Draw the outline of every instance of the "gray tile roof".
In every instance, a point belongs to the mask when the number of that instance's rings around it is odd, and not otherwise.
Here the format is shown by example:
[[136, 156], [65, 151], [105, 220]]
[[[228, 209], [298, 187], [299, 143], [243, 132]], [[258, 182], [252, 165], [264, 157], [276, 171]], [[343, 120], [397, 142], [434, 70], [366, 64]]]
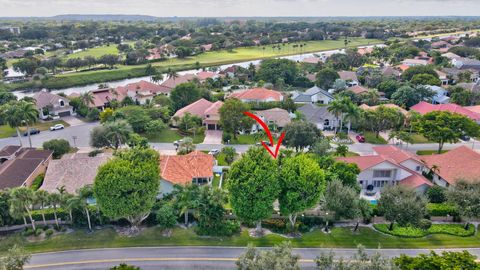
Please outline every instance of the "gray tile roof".
[[328, 111], [327, 106], [319, 106], [312, 104], [305, 104], [305, 105], [297, 109], [302, 112], [308, 122], [315, 123], [322, 123], [326, 119], [334, 119], [335, 117], [334, 115], [329, 112]]

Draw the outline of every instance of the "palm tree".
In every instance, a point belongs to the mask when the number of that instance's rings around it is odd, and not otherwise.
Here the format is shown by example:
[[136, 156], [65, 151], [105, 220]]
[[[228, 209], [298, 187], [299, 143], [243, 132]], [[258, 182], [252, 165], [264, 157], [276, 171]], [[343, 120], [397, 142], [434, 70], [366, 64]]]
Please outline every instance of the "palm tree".
[[132, 133], [132, 128], [128, 122], [124, 120], [116, 120], [118, 121], [108, 122], [104, 124], [106, 131], [106, 132], [105, 136], [108, 140], [111, 146], [113, 146], [116, 151], [121, 145], [122, 145], [126, 143]]
[[157, 84], [163, 80], [164, 78], [162, 74], [159, 73], [154, 75], [151, 78], [152, 82], [157, 83]]
[[21, 124], [26, 124], [28, 140], [29, 140], [29, 145], [32, 149], [32, 145], [30, 131], [30, 125], [36, 122], [37, 122], [38, 116], [38, 112], [35, 105], [32, 103], [24, 101], [19, 101], [18, 104], [18, 116], [21, 120]]
[[58, 193], [54, 192], [56, 193], [51, 193], [49, 196], [49, 202], [53, 208], [55, 223], [56, 223], [56, 227], [59, 228], [59, 225], [57, 215], [57, 207], [62, 204], [62, 194]]
[[[348, 111], [347, 102], [347, 98], [343, 97], [342, 98], [338, 98], [329, 103], [327, 110], [334, 115], [336, 119], [340, 122], [340, 131], [342, 130], [343, 126], [343, 114], [347, 112]], [[337, 133], [338, 131], [337, 127], [335, 132]]]
[[87, 218], [88, 227], [90, 231], [92, 231], [92, 227], [91, 223], [90, 212], [88, 206], [89, 206], [87, 200], [93, 196], [93, 190], [91, 185], [86, 185], [88, 186], [83, 187], [78, 190], [78, 196], [74, 196], [69, 199], [68, 202], [70, 209], [82, 209]]
[[43, 220], [44, 225], [46, 225], [45, 213], [44, 212], [45, 205], [47, 205], [49, 201], [49, 193], [45, 190], [37, 190], [35, 193], [35, 198], [36, 198], [35, 202], [40, 205], [42, 218]]
[[29, 188], [23, 187], [19, 187], [11, 190], [10, 197], [10, 206], [11, 212], [16, 212], [21, 210], [24, 214], [26, 212], [29, 217], [33, 230], [37, 230], [31, 213], [32, 207], [35, 201], [35, 194], [33, 190]]
[[169, 78], [171, 78], [175, 81], [176, 78], [178, 78], [178, 73], [174, 70], [173, 70], [170, 68], [168, 68], [167, 73], [167, 78], [171, 79]]
[[184, 220], [185, 226], [188, 226], [188, 219], [189, 209], [195, 209], [198, 204], [198, 200], [199, 190], [198, 185], [191, 184], [184, 187], [185, 186], [176, 185], [174, 188], [175, 203], [180, 210], [180, 214], [184, 214]]
[[345, 119], [349, 121], [348, 125], [348, 129], [347, 134], [349, 134], [350, 133], [351, 123], [357, 121], [359, 118], [360, 120], [361, 114], [360, 109], [354, 104], [350, 100], [350, 103], [346, 102], [347, 112], [346, 110]]
[[72, 194], [68, 193], [65, 193], [61, 195], [62, 197], [62, 206], [64, 209], [69, 211], [69, 216], [71, 224], [73, 225], [73, 210], [78, 208], [77, 207], [76, 200], [76, 196]]
[[19, 107], [17, 106], [17, 102], [11, 102], [2, 106], [0, 111], [0, 115], [3, 119], [4, 122], [8, 124], [11, 128], [15, 128], [16, 130], [20, 145], [20, 146], [24, 146], [23, 145], [19, 128], [22, 124], [22, 120], [19, 116]]
[[94, 98], [93, 94], [89, 91], [89, 92], [82, 93], [80, 96], [80, 99], [84, 105], [88, 107], [90, 104], [94, 104]]

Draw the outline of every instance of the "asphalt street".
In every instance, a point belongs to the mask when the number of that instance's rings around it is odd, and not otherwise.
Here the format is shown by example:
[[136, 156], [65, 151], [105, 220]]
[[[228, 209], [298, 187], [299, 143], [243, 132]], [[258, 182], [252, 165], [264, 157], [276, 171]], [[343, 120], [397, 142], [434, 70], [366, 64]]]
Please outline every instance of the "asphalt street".
[[[25, 269], [78, 270], [103, 270], [123, 262], [140, 267], [145, 270], [156, 269], [235, 269], [235, 261], [246, 248], [234, 247], [148, 247], [146, 248], [124, 248], [65, 251], [53, 253], [44, 253], [34, 254]], [[314, 258], [322, 252], [328, 252], [332, 249], [312, 248], [304, 248], [300, 249], [294, 249], [294, 253], [301, 255], [301, 263], [303, 269], [314, 269]], [[370, 249], [366, 251], [371, 254], [378, 252], [387, 257], [394, 257], [404, 254], [411, 256], [431, 252], [427, 249], [380, 249], [378, 250]], [[333, 249], [337, 257], [350, 257], [356, 253], [356, 249]], [[471, 248], [466, 250], [476, 256], [480, 256], [480, 248]], [[435, 252], [448, 251], [460, 251], [465, 249], [436, 249]]]

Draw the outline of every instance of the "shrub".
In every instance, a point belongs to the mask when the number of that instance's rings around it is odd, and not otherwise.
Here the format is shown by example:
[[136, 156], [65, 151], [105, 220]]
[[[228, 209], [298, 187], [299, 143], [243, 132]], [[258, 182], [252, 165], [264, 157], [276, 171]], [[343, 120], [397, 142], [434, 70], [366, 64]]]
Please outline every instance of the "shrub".
[[48, 229], [48, 231], [47, 229], [45, 233], [46, 237], [49, 237], [53, 235], [54, 231], [52, 229]]
[[161, 207], [156, 213], [156, 220], [159, 226], [164, 229], [167, 229], [171, 228], [175, 226], [177, 222], [177, 216], [172, 206], [166, 204]]
[[432, 226], [432, 222], [430, 220], [426, 219], [423, 219], [419, 221], [418, 227], [423, 230], [427, 230]]
[[225, 144], [226, 143], [231, 140], [232, 136], [230, 133], [223, 132], [222, 136], [222, 140]]
[[40, 234], [44, 231], [40, 228], [38, 228], [34, 231], [34, 235], [37, 236], [42, 235]]
[[205, 228], [200, 227], [196, 226], [195, 231], [198, 235], [219, 236], [231, 236], [235, 234], [240, 232], [240, 222], [236, 221], [227, 220], [216, 226], [215, 227], [215, 231], [212, 231]]
[[[262, 226], [269, 229], [274, 232], [283, 234], [290, 233], [292, 230], [290, 223], [283, 219], [269, 219], [262, 221]], [[308, 231], [310, 227], [305, 225], [302, 222], [298, 221], [295, 223], [295, 227], [293, 231], [297, 231], [304, 232]]]
[[457, 208], [454, 205], [445, 203], [430, 203], [428, 204], [427, 205], [427, 212], [429, 216], [445, 216], [449, 215], [454, 217], [459, 215]]
[[142, 270], [138, 267], [129, 265], [123, 263], [119, 265], [114, 267], [110, 268], [110, 270]]
[[390, 231], [389, 228], [389, 224], [374, 224], [374, 228], [379, 231], [383, 233], [405, 238], [417, 238], [426, 236], [432, 234], [444, 234], [462, 237], [466, 237], [474, 235], [475, 231], [475, 226], [470, 223], [468, 230], [465, 230], [463, 225], [459, 224], [432, 224], [431, 227], [426, 230], [423, 230], [420, 228], [410, 226], [406, 227], [402, 227], [394, 224], [394, 229]]
[[22, 232], [22, 234], [25, 238], [26, 237], [33, 235], [35, 233], [33, 229], [31, 228], [27, 228], [26, 230]]
[[447, 200], [446, 195], [446, 188], [441, 187], [436, 185], [434, 185], [428, 189], [426, 193], [427, 197], [428, 198], [430, 203], [442, 203], [446, 201]]
[[91, 122], [99, 120], [100, 114], [100, 113], [99, 109], [95, 108], [91, 108], [86, 117], [88, 121], [93, 121]]
[[89, 158], [90, 157], [94, 157], [101, 153], [103, 153], [103, 151], [98, 149], [94, 150], [88, 153]]
[[43, 143], [43, 147], [44, 149], [53, 151], [53, 158], [57, 159], [62, 157], [61, 156], [69, 152], [71, 148], [69, 143], [67, 140], [63, 139], [52, 139], [54, 140], [47, 141]]
[[29, 187], [35, 191], [39, 189], [43, 183], [45, 174], [41, 174], [37, 176], [32, 183], [31, 187]]

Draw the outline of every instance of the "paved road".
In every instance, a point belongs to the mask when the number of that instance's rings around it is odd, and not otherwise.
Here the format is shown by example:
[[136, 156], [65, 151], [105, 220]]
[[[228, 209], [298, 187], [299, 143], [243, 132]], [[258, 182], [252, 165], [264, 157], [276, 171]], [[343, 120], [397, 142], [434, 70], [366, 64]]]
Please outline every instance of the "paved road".
[[[156, 269], [234, 269], [236, 258], [246, 249], [235, 247], [152, 247], [150, 248], [128, 248], [88, 250], [66, 251], [54, 253], [46, 253], [34, 254], [25, 269], [46, 269], [57, 270], [61, 269], [70, 270], [76, 269], [89, 270], [103, 270], [123, 262], [138, 266], [145, 270]], [[295, 249], [294, 252], [300, 255], [302, 260], [302, 265], [304, 269], [313, 269], [314, 263], [314, 259], [321, 251], [328, 251], [331, 249], [309, 248]], [[379, 252], [388, 257], [394, 257], [403, 254], [415, 256], [421, 253], [429, 253], [428, 249], [393, 249], [373, 250], [369, 249], [367, 253]], [[351, 257], [356, 251], [355, 249], [334, 249], [336, 256]], [[480, 256], [480, 248], [472, 248], [467, 250], [474, 255]], [[451, 251], [459, 251], [464, 249], [447, 249]], [[446, 250], [434, 250], [440, 252]]]

